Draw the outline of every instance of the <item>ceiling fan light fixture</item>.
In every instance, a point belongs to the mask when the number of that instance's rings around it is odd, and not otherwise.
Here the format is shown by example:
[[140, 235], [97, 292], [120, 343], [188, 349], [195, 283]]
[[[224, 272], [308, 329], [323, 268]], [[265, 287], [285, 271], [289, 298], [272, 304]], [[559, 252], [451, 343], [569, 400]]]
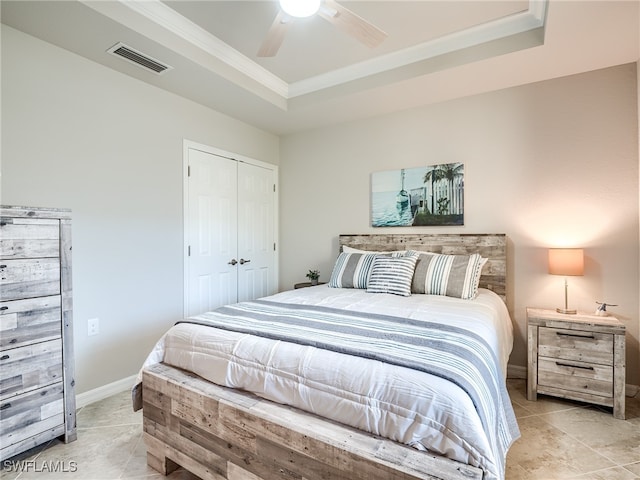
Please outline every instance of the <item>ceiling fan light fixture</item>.
[[321, 0], [279, 0], [281, 9], [287, 14], [293, 17], [302, 18], [311, 16], [317, 13], [320, 7]]

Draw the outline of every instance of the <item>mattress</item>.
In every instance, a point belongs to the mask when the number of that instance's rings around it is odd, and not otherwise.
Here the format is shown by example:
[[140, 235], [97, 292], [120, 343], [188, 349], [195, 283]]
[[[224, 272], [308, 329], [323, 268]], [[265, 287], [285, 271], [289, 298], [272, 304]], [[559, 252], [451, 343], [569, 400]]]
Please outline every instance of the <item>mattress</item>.
[[[487, 479], [504, 478], [505, 455], [492, 443], [472, 398], [462, 387], [442, 377], [410, 368], [321, 348], [187, 322], [173, 326], [157, 344], [144, 365], [160, 362], [190, 371], [216, 384], [246, 390], [273, 401], [292, 406], [424, 450], [482, 468]], [[512, 324], [503, 301], [491, 291], [482, 289], [474, 300], [462, 300], [445, 296], [415, 295], [408, 297], [368, 293], [364, 290], [331, 288], [323, 285], [280, 293], [263, 299], [280, 304], [306, 305], [432, 322], [473, 332], [481, 337], [493, 353], [500, 382], [504, 385], [507, 363], [513, 341]], [[520, 434], [516, 431], [508, 445]]]

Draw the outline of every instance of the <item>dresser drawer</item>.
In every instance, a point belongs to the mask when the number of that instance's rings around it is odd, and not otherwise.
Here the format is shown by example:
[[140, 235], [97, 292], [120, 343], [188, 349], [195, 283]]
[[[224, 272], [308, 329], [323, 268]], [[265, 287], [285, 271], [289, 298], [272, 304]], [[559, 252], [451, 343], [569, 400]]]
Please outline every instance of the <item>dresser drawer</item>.
[[43, 258], [37, 259], [0, 260], [0, 301], [4, 301], [55, 295], [60, 294], [60, 260], [56, 258]]
[[600, 365], [582, 362], [552, 358], [539, 357], [538, 362], [538, 385], [543, 386], [553, 387], [561, 389], [609, 398], [613, 396], [613, 366]]
[[57, 296], [0, 302], [0, 351], [21, 346], [38, 341], [45, 341], [61, 337], [61, 296]]
[[13, 445], [64, 424], [64, 413], [63, 386], [61, 382], [56, 384], [29, 392], [4, 401], [0, 402], [0, 443], [3, 449], [8, 449]]
[[12, 396], [20, 394], [30, 390], [52, 384], [62, 380], [62, 341], [58, 339], [7, 350], [0, 352], [0, 400], [4, 400]]
[[605, 365], [613, 365], [613, 335], [611, 334], [576, 330], [569, 330], [546, 327], [540, 327], [538, 335], [539, 355], [545, 357], [579, 361]]
[[36, 219], [24, 218], [2, 217], [0, 221], [0, 259], [38, 258], [49, 257], [59, 257], [60, 245], [60, 221], [56, 219]]

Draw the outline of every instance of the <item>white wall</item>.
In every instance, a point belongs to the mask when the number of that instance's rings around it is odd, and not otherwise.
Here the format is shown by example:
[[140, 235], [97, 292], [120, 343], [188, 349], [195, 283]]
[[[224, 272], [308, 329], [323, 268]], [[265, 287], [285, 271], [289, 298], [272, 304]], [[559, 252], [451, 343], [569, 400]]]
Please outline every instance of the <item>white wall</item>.
[[[509, 237], [508, 283], [509, 307], [516, 329], [516, 340], [510, 364], [526, 366], [525, 307], [533, 306], [554, 308], [563, 304], [563, 278], [547, 275], [546, 249], [551, 246], [577, 246], [585, 248], [585, 276], [570, 278], [570, 305], [592, 313], [598, 300], [621, 305], [611, 309], [628, 327], [628, 382], [639, 384], [639, 292], [638, 119], [636, 65], [632, 64], [456, 100], [405, 112], [288, 136], [281, 142], [281, 288], [288, 288], [302, 279], [309, 268], [319, 268], [325, 282], [329, 278], [338, 247], [337, 235], [346, 233], [457, 232], [463, 233], [502, 232]], [[465, 223], [464, 227], [370, 228], [370, 172], [451, 162], [465, 163]]]
[[[135, 374], [155, 341], [183, 312], [182, 142], [184, 138], [275, 164], [279, 162], [279, 138], [184, 99], [123, 75], [3, 25], [2, 30], [2, 165], [1, 203], [11, 205], [64, 207], [73, 209], [73, 268], [75, 340], [77, 392], [81, 393]], [[101, 334], [87, 337], [87, 318], [99, 317]]]

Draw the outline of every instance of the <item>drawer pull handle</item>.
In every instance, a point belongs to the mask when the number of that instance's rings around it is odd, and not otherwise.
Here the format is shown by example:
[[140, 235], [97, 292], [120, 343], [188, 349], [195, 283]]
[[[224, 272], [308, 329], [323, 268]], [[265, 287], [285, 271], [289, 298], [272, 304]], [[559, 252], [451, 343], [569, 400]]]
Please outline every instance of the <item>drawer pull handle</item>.
[[11, 407], [11, 403], [7, 403], [0, 406], [0, 410], [5, 410]]
[[590, 366], [584, 366], [568, 364], [567, 363], [555, 362], [557, 366], [563, 367], [578, 368], [586, 370], [594, 370], [594, 367]]
[[595, 339], [595, 336], [593, 335], [580, 335], [567, 333], [561, 332], [557, 332], [555, 333], [559, 336], [564, 336], [577, 338], [586, 339]]
[[10, 358], [10, 356], [5, 354], [5, 356], [4, 354], [1, 358], [0, 356], [0, 360], [6, 360]]
[[7, 306], [2, 306], [1, 308], [0, 306], [0, 311], [8, 310], [10, 308]]
[[4, 269], [8, 267], [7, 266], [6, 264], [2, 264], [1, 266], [0, 264], [0, 269]]

